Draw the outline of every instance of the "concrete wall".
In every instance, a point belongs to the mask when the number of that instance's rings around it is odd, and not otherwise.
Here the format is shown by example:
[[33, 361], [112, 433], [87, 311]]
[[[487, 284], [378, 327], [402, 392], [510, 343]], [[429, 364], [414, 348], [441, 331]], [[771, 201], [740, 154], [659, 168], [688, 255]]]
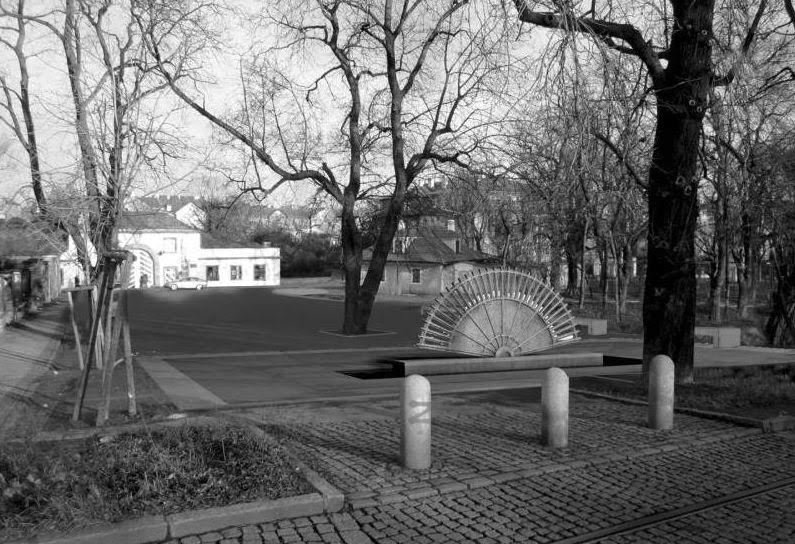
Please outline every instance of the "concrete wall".
[[[191, 274], [202, 278], [207, 278], [207, 266], [218, 266], [218, 280], [209, 282], [207, 287], [222, 286], [275, 286], [280, 284], [280, 248], [260, 247], [258, 248], [223, 248], [201, 249], [196, 260], [196, 274], [193, 273], [193, 267]], [[265, 266], [265, 280], [254, 280], [254, 270], [256, 265]], [[231, 279], [231, 272], [233, 265], [241, 268], [242, 276], [235, 280]]]
[[[437, 264], [409, 264], [388, 262], [385, 267], [383, 280], [379, 289], [380, 293], [395, 295], [409, 294], [422, 295], [438, 295], [458, 278], [477, 267], [478, 265], [466, 262], [455, 263], [444, 266]], [[412, 283], [412, 268], [420, 268], [420, 284]], [[362, 280], [366, 271], [366, 269], [362, 273]]]

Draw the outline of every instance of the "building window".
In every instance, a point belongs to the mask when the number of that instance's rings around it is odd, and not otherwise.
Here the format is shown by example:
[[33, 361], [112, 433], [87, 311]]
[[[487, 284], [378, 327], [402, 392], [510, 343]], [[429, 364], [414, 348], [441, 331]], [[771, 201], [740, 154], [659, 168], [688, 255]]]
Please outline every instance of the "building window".
[[411, 271], [411, 283], [414, 284], [420, 284], [421, 282], [421, 270], [418, 268], [412, 268]]
[[266, 281], [267, 277], [266, 276], [266, 265], [254, 265], [254, 281]]
[[233, 280], [242, 280], [242, 266], [240, 265], [230, 265], [230, 279]]
[[219, 267], [216, 265], [212, 266], [206, 266], [206, 277], [207, 281], [219, 281]]
[[455, 242], [455, 252], [456, 254], [460, 254], [461, 252], [461, 241], [458, 239], [456, 239]]
[[395, 242], [395, 253], [398, 254], [402, 254], [404, 251], [404, 241], [400, 239], [396, 239]]
[[163, 238], [163, 253], [177, 253], [177, 238]]

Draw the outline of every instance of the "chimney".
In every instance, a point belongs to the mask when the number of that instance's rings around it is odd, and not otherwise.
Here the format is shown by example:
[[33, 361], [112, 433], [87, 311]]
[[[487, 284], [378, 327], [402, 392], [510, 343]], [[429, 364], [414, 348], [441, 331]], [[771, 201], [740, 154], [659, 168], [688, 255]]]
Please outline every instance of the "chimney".
[[447, 222], [447, 230], [453, 232], [457, 231], [456, 230], [456, 224], [454, 219], [448, 219]]

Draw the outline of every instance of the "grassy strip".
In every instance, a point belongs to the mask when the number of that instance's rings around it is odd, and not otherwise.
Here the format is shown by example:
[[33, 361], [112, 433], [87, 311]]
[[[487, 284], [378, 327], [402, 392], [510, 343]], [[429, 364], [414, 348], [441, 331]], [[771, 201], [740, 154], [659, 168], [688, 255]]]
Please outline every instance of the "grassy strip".
[[[795, 364], [788, 365], [764, 365], [747, 367], [695, 368], [693, 384], [678, 384], [675, 390], [676, 406], [694, 408], [763, 419], [784, 414], [795, 415]], [[640, 400], [647, 400], [647, 384], [643, 383], [640, 376], [622, 377], [622, 381], [589, 378], [577, 379], [575, 387], [607, 394]]]
[[152, 514], [168, 514], [199, 508], [219, 506], [256, 500], [281, 498], [312, 492], [311, 488], [291, 463], [281, 447], [258, 439], [244, 429], [184, 425], [145, 432], [122, 434], [110, 440], [94, 439], [73, 443], [67, 448], [62, 444], [53, 445], [31, 444], [0, 449], [0, 540], [24, 537], [46, 531], [62, 531], [103, 522], [115, 522]]

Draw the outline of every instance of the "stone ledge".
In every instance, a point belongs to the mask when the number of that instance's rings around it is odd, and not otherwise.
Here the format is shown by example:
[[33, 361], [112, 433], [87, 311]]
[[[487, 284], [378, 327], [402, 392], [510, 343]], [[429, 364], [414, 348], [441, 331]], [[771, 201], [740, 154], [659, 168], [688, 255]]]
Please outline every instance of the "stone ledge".
[[574, 321], [575, 325], [585, 327], [588, 335], [593, 336], [602, 336], [607, 335], [607, 320], [605, 319], [582, 317], [574, 317]]
[[194, 534], [198, 534], [234, 526], [251, 525], [295, 517], [311, 516], [324, 513], [325, 501], [320, 493], [311, 493], [304, 495], [273, 500], [253, 502], [214, 508], [196, 510], [170, 515], [166, 517], [168, 524], [170, 538], [178, 538]]
[[104, 544], [112, 542], [114, 544], [143, 544], [153, 542], [160, 542], [166, 539], [168, 535], [168, 524], [164, 516], [151, 516], [109, 525], [72, 532], [63, 535], [34, 537], [33, 539], [14, 541], [8, 544]]
[[741, 346], [741, 329], [737, 327], [715, 326], [696, 326], [694, 331], [696, 336], [707, 336], [713, 338], [711, 343], [714, 347], [721, 348], [732, 348]]
[[566, 368], [575, 367], [591, 367], [603, 365], [603, 355], [599, 353], [580, 353], [550, 354], [540, 353], [510, 357], [486, 357], [419, 359], [401, 359], [389, 360], [395, 373], [401, 376], [408, 376], [412, 374], [430, 375], [527, 370], [537, 370], [552, 367]]
[[771, 433], [795, 430], [795, 417], [783, 415], [761, 421], [763, 432], [773, 432]]

